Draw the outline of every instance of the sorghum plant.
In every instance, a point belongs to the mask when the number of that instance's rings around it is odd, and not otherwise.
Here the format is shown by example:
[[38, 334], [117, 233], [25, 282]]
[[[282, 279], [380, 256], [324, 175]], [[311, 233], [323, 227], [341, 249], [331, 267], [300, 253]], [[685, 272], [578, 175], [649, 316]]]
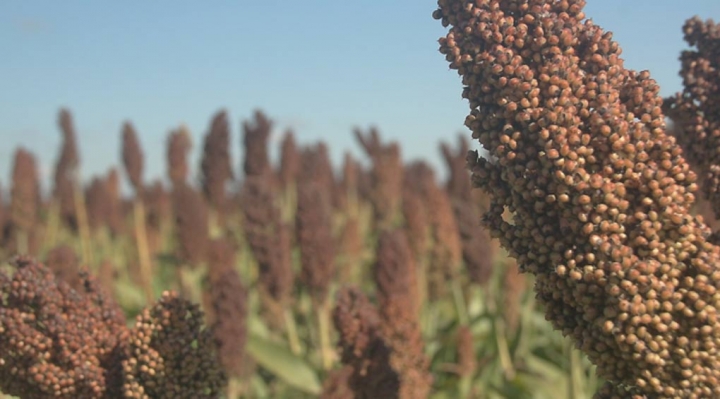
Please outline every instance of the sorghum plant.
[[468, 158], [475, 184], [484, 189], [492, 199], [485, 223], [518, 263], [521, 270], [536, 275], [535, 296], [545, 308], [546, 318], [584, 351], [608, 384], [595, 395], [599, 398], [654, 397], [705, 398], [720, 396], [717, 348], [720, 344], [717, 321], [720, 249], [706, 241], [711, 231], [689, 212], [698, 184], [673, 137], [666, 134], [659, 88], [648, 72], [626, 70], [612, 35], [584, 17], [584, 0], [479, 1], [441, 0], [435, 15], [450, 32], [440, 40], [440, 51], [463, 78], [463, 97], [469, 100], [471, 111], [465, 123], [490, 155], [485, 159], [476, 154]]

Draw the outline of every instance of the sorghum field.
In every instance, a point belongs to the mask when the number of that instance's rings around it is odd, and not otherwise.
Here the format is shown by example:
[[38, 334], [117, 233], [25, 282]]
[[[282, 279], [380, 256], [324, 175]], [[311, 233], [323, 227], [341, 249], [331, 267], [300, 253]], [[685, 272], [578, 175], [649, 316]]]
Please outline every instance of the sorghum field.
[[[268, 157], [273, 118], [258, 109], [251, 120], [231, 121], [223, 109], [212, 116], [199, 142], [183, 125], [168, 133], [165, 154], [144, 154], [141, 135], [129, 121], [119, 128], [118, 166], [97, 177], [83, 175], [81, 150], [70, 109], [60, 109], [56, 122], [63, 141], [57, 150], [52, 187], [43, 190], [32, 148], [17, 148], [0, 207], [0, 256], [5, 260], [0, 275], [0, 389], [6, 397], [37, 398], [434, 398], [720, 398], [720, 243], [716, 231], [720, 194], [720, 27], [695, 17], [678, 29], [691, 49], [679, 55], [684, 91], [664, 100], [649, 73], [626, 70], [611, 33], [590, 22], [583, 13], [584, 0], [440, 0], [433, 16], [448, 29], [439, 50], [463, 81], [458, 90], [471, 106], [465, 123], [473, 134], [448, 138], [439, 148], [447, 170], [438, 171], [422, 160], [405, 160], [399, 144], [385, 140], [377, 128], [360, 128], [352, 132], [365, 153], [365, 160], [346, 155], [340, 168], [332, 168], [328, 145], [297, 142], [291, 130], [283, 133], [278, 163]], [[145, 157], [165, 157], [167, 174], [163, 180], [147, 181], [142, 172]], [[203, 151], [200, 164], [190, 165], [187, 154], [194, 145]], [[242, 146], [243, 159], [230, 159], [230, 146]], [[123, 178], [131, 188], [131, 195], [120, 195]]]

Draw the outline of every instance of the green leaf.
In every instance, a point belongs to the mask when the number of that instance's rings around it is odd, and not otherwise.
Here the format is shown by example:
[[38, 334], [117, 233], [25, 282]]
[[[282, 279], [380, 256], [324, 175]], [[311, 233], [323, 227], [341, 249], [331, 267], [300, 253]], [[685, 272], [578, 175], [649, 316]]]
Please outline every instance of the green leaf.
[[303, 359], [292, 354], [288, 348], [253, 335], [250, 335], [246, 351], [262, 366], [295, 388], [307, 393], [318, 395], [321, 390], [321, 385], [317, 375], [310, 365]]

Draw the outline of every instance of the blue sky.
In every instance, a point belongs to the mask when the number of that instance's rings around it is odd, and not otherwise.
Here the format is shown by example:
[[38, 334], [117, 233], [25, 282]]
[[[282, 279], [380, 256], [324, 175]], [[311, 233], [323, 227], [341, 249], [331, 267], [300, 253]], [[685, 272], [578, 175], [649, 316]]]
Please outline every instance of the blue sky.
[[[249, 117], [257, 107], [276, 120], [276, 140], [285, 128], [292, 127], [301, 144], [323, 139], [329, 143], [335, 162], [339, 162], [345, 149], [361, 154], [352, 136], [351, 127], [377, 125], [385, 138], [401, 141], [405, 159], [423, 157], [441, 167], [437, 144], [440, 140], [454, 140], [456, 133], [466, 131], [462, 125], [468, 106], [460, 99], [460, 80], [437, 51], [437, 40], [445, 31], [430, 15], [437, 5], [432, 0], [356, 1], [209, 1], [95, 2], [68, 0], [64, 1], [0, 1], [0, 182], [6, 187], [9, 178], [11, 157], [16, 146], [27, 146], [38, 156], [43, 174], [48, 174], [56, 160], [60, 135], [56, 126], [57, 110], [66, 105], [74, 114], [82, 156], [83, 175], [87, 177], [119, 163], [120, 123], [128, 118], [136, 125], [146, 156], [146, 180], [165, 175], [165, 138], [169, 130], [185, 122], [196, 137], [192, 165], [198, 165], [198, 148], [211, 116], [222, 107], [229, 111], [232, 122], [234, 163], [240, 168], [240, 120]], [[665, 96], [680, 89], [678, 56], [684, 47], [680, 26], [690, 16], [720, 19], [720, 1], [587, 0], [586, 15], [611, 32], [623, 48], [627, 68], [650, 70]]]

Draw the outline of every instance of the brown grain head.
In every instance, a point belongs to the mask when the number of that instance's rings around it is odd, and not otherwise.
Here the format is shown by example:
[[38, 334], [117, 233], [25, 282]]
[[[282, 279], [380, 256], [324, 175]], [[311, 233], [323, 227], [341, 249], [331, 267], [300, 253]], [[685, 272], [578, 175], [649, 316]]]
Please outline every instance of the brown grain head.
[[80, 162], [76, 139], [75, 129], [72, 116], [69, 110], [65, 109], [61, 109], [59, 113], [58, 124], [62, 134], [62, 142], [59, 156], [55, 166], [53, 196], [59, 203], [59, 208], [63, 221], [75, 231], [77, 228], [77, 223], [73, 190], [79, 178], [79, 172]]
[[262, 175], [272, 170], [271, 169], [268, 153], [268, 142], [271, 132], [273, 123], [261, 110], [256, 110], [253, 116], [253, 120], [243, 122], [243, 135], [244, 157], [243, 169], [246, 175]]
[[208, 132], [205, 137], [201, 166], [202, 177], [201, 177], [203, 192], [207, 200], [214, 209], [220, 211], [224, 210], [227, 198], [226, 187], [229, 181], [233, 179], [232, 165], [229, 152], [230, 146], [230, 128], [226, 110], [222, 110], [215, 114], [213, 118]]
[[189, 173], [189, 169], [187, 159], [188, 153], [192, 147], [190, 132], [184, 125], [170, 133], [167, 142], [167, 170], [168, 176], [173, 185], [180, 184], [186, 181]]
[[41, 199], [37, 165], [34, 156], [29, 152], [23, 148], [19, 148], [15, 151], [12, 175], [12, 185], [10, 195], [10, 204], [9, 215], [12, 227], [28, 233], [34, 228], [38, 220], [38, 216]]
[[213, 338], [218, 351], [219, 360], [227, 375], [237, 377], [244, 377], [249, 370], [245, 367], [248, 362], [246, 356], [245, 347], [247, 340], [247, 329], [246, 322], [248, 310], [248, 291], [235, 268], [235, 248], [228, 238], [221, 238], [212, 240], [208, 247], [208, 283], [206, 287], [209, 297], [214, 320], [212, 324]]
[[297, 181], [300, 171], [300, 154], [296, 143], [294, 134], [292, 130], [288, 130], [283, 137], [281, 144], [280, 153], [279, 179], [282, 189], [286, 190], [291, 186], [297, 183]]
[[[690, 213], [698, 183], [674, 138], [666, 133], [659, 87], [647, 71], [637, 72], [624, 68], [620, 47], [605, 30], [585, 19], [583, 0], [525, 2], [492, 0], [470, 3], [457, 0], [440, 0], [435, 15], [449, 31], [440, 40], [440, 52], [461, 76], [471, 111], [464, 122], [489, 155], [482, 157], [474, 150], [468, 158], [474, 184], [482, 188], [491, 199], [484, 223], [524, 271], [535, 275], [535, 295], [555, 328], [571, 338], [597, 367], [598, 375], [610, 382], [595, 397], [720, 397], [718, 359], [717, 309], [720, 305], [716, 292], [720, 277], [715, 267], [720, 261], [720, 248], [709, 243], [710, 229]], [[694, 21], [686, 26], [690, 32], [712, 28]]]
[[201, 194], [189, 185], [182, 183], [174, 186], [172, 194], [173, 213], [175, 221], [175, 232], [177, 239], [177, 256], [181, 263], [185, 264], [192, 267], [196, 267], [205, 260], [209, 238], [209, 229], [207, 208]]
[[142, 195], [143, 185], [142, 176], [144, 161], [143, 153], [134, 127], [131, 122], [127, 121], [123, 123], [122, 132], [122, 159], [125, 171], [129, 181], [138, 196]]
[[304, 184], [298, 188], [298, 207], [296, 215], [296, 231], [297, 243], [300, 249], [301, 269], [300, 279], [309, 290], [313, 300], [318, 304], [324, 304], [327, 299], [330, 285], [336, 274], [334, 239], [332, 235], [331, 206], [327, 198], [316, 184]]

